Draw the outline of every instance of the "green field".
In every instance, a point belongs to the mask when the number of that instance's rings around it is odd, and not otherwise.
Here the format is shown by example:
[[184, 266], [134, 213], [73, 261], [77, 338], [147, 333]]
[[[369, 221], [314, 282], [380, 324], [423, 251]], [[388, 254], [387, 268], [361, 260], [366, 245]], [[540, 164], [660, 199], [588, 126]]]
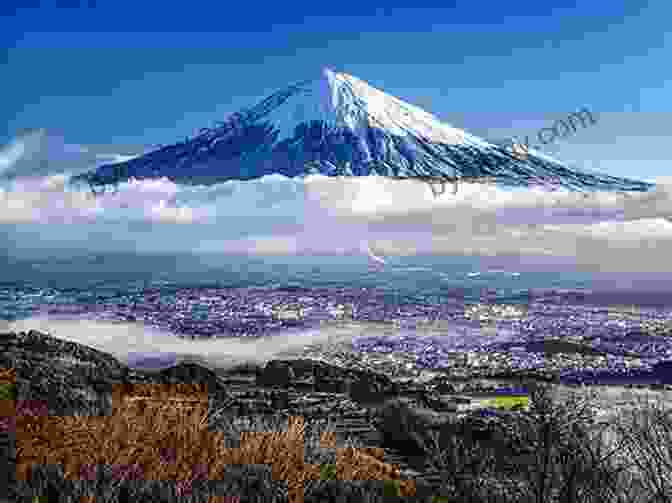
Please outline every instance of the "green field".
[[510, 396], [499, 396], [489, 400], [485, 400], [481, 403], [490, 407], [507, 409], [508, 410], [513, 410], [518, 408], [522, 408], [527, 409], [529, 406], [529, 396], [523, 395], [512, 395]]

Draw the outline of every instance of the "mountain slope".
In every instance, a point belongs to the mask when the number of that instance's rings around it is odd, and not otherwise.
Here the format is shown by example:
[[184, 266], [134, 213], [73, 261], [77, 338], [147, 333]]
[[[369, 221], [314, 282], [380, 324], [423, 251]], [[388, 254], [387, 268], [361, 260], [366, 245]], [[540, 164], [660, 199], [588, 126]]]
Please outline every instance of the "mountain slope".
[[350, 75], [325, 69], [319, 78], [290, 86], [272, 95], [255, 106], [233, 115], [213, 129], [204, 129], [195, 137], [123, 162], [103, 165], [95, 170], [73, 178], [74, 182], [88, 182], [92, 187], [118, 183], [133, 178], [140, 179], [164, 176], [178, 183], [205, 185], [231, 180], [248, 180], [272, 174], [294, 177], [315, 174], [330, 176], [363, 176], [376, 175], [400, 178], [438, 178], [451, 180], [464, 177], [493, 177], [498, 184], [513, 186], [547, 183], [575, 190], [649, 191], [654, 184], [569, 169], [559, 161], [532, 150], [522, 159], [507, 146], [493, 144], [443, 123], [427, 112], [391, 96]]

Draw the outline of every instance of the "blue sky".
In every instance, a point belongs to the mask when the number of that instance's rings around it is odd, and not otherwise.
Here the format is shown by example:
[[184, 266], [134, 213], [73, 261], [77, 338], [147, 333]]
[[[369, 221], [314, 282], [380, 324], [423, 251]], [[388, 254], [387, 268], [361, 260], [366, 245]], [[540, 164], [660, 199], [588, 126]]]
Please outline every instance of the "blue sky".
[[672, 90], [669, 21], [672, 17], [672, 4], [666, 1], [518, 2], [447, 2], [445, 7], [376, 7], [368, 2], [249, 2], [91, 2], [80, 8], [56, 8], [56, 1], [32, 2], [41, 8], [13, 7], [11, 1], [0, 8], [0, 71], [5, 99], [0, 100], [0, 142], [6, 142], [24, 128], [41, 127], [61, 131], [70, 143], [112, 145], [166, 144], [177, 141], [284, 86], [316, 75], [324, 65], [356, 76], [389, 93], [428, 110], [440, 118], [480, 136], [536, 135], [538, 130], [584, 105], [600, 115], [598, 124], [546, 149], [564, 160], [617, 175], [645, 178], [668, 175], [669, 156], [666, 139], [672, 132]]

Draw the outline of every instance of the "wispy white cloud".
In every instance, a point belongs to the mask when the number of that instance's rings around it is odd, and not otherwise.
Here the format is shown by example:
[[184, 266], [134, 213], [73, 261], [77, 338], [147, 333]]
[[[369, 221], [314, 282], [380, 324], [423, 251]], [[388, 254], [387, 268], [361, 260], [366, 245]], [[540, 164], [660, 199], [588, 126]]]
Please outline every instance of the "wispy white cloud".
[[0, 174], [12, 168], [17, 161], [22, 158], [25, 153], [25, 146], [23, 142], [15, 140], [1, 150], [0, 151]]
[[20, 177], [38, 177], [66, 173], [76, 174], [92, 169], [101, 164], [125, 161], [139, 155], [143, 150], [140, 146], [119, 148], [118, 152], [114, 153], [115, 147], [100, 145], [85, 145], [66, 142], [63, 135], [43, 129], [32, 129], [18, 136], [6, 146], [0, 150], [0, 179], [10, 179]]

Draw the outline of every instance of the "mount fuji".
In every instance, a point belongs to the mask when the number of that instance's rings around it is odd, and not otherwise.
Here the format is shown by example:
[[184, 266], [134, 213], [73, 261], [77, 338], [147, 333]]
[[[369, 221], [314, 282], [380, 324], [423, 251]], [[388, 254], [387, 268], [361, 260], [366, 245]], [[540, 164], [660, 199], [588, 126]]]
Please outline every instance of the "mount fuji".
[[204, 128], [194, 137], [121, 162], [110, 163], [71, 178], [72, 183], [85, 183], [104, 191], [107, 186], [130, 180], [165, 177], [177, 183], [197, 185], [209, 185], [230, 180], [249, 180], [277, 173], [291, 178], [317, 174], [329, 176], [377, 176], [442, 181], [455, 181], [461, 179], [488, 179], [502, 186], [521, 187], [540, 184], [580, 191], [650, 191], [656, 186], [651, 183], [570, 169], [560, 161], [532, 149], [522, 158], [509, 145], [492, 143], [441, 122], [431, 114], [391, 96], [348, 74], [325, 69], [318, 78], [292, 85], [273, 94], [253, 107], [234, 114], [214, 128]]

